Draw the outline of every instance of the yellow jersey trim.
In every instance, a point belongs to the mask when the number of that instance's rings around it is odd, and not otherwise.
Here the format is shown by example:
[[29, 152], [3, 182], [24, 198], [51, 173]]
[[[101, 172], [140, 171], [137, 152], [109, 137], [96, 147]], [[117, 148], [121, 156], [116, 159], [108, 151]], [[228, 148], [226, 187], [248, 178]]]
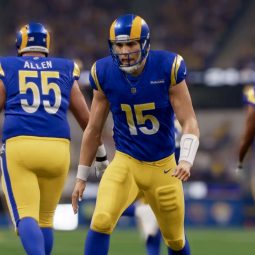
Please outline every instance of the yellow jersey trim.
[[91, 70], [91, 74], [98, 90], [101, 91], [102, 91], [102, 89], [100, 85], [97, 77], [96, 68], [96, 63], [94, 63]]
[[254, 104], [255, 104], [255, 95], [254, 88], [251, 86], [249, 87], [244, 90], [244, 94], [246, 95], [247, 99], [248, 102]]
[[75, 77], [79, 78], [80, 76], [80, 69], [76, 62], [74, 62], [73, 77]]
[[175, 67], [177, 59], [177, 57], [175, 57], [172, 65], [171, 72], [171, 86], [177, 85], [176, 84], [175, 71]]
[[177, 55], [174, 60], [173, 63], [171, 71], [171, 86], [172, 86], [176, 85], [177, 81], [177, 77], [179, 69], [181, 65], [181, 63], [183, 60], [183, 58], [179, 55]]
[[0, 76], [4, 76], [3, 77], [5, 76], [4, 70], [3, 70], [0, 62]]
[[175, 71], [175, 77], [177, 80], [177, 76], [182, 60], [184, 59], [179, 55], [177, 55]]

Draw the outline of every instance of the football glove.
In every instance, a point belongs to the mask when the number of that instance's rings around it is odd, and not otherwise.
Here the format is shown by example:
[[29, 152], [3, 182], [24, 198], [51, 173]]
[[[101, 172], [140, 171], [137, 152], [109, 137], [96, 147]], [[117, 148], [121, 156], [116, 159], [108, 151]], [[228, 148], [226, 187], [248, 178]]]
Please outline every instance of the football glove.
[[235, 170], [236, 175], [239, 177], [243, 177], [244, 173], [244, 170], [242, 162], [238, 162], [237, 166]]
[[101, 178], [105, 170], [109, 164], [109, 162], [107, 159], [103, 161], [95, 161], [95, 173], [97, 178]]
[[106, 151], [104, 145], [100, 145], [98, 148], [96, 156], [95, 165], [95, 174], [97, 178], [101, 178], [105, 170], [109, 164], [109, 160], [108, 162]]

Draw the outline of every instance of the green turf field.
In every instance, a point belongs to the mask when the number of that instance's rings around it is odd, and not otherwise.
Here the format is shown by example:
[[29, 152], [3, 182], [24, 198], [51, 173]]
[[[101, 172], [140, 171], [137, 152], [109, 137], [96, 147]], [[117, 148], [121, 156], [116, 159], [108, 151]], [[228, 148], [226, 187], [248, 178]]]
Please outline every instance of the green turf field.
[[[194, 229], [187, 232], [192, 249], [192, 255], [255, 255], [255, 230], [242, 230], [238, 229], [228, 230], [203, 230]], [[126, 230], [121, 230], [117, 229], [114, 233], [111, 240], [111, 246], [109, 255], [145, 255], [145, 249], [138, 233], [134, 229]], [[83, 244], [85, 236], [85, 230], [76, 230], [78, 231], [66, 232], [56, 232], [55, 239], [55, 246], [52, 255], [83, 255]], [[19, 240], [12, 231], [0, 229], [0, 254], [3, 255], [26, 255], [22, 250]], [[163, 246], [161, 255], [166, 255], [167, 253]]]

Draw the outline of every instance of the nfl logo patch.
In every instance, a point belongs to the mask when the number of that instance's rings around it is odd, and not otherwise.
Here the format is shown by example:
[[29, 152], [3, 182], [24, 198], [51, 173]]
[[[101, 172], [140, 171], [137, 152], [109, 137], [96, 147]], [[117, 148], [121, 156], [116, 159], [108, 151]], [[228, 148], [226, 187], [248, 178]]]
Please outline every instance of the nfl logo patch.
[[136, 88], [135, 87], [131, 87], [131, 92], [132, 94], [136, 94]]

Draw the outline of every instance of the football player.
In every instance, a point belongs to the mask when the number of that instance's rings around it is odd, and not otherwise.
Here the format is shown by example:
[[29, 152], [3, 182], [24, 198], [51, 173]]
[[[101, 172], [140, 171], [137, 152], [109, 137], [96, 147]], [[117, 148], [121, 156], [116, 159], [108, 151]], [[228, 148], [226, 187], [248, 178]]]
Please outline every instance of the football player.
[[[138, 227], [143, 239], [144, 239], [147, 253], [147, 255], [160, 255], [161, 236], [156, 218], [148, 203], [145, 202], [143, 198], [138, 201], [130, 206], [123, 212], [122, 216], [135, 217], [137, 220]], [[175, 133], [175, 159], [178, 164], [178, 160], [179, 162], [180, 147], [181, 131], [181, 127], [177, 119], [175, 117], [174, 121]]]
[[[78, 206], [78, 199], [82, 197], [86, 184], [87, 179], [105, 121], [108, 114], [111, 109], [114, 125], [114, 139], [116, 147], [116, 152], [113, 160], [107, 168], [100, 182], [95, 209], [86, 241], [85, 250], [85, 255], [107, 255], [109, 248], [110, 236], [119, 218], [125, 209], [139, 196], [143, 196], [151, 207], [155, 215], [169, 254], [188, 255], [190, 251], [188, 242], [185, 237], [184, 224], [184, 197], [182, 185], [182, 181], [187, 181], [190, 176], [190, 172], [199, 144], [199, 128], [185, 80], [186, 72], [185, 62], [181, 56], [171, 52], [150, 50], [150, 33], [148, 25], [140, 16], [130, 14], [118, 17], [110, 27], [109, 46], [112, 55], [99, 60], [92, 66], [90, 78], [90, 82], [94, 92], [89, 123], [84, 133], [81, 149], [76, 182], [72, 197], [73, 210], [76, 214]], [[174, 112], [182, 127], [183, 133], [180, 145], [180, 158], [177, 166], [174, 155], [175, 146], [174, 135]]]
[[[53, 242], [53, 218], [55, 209], [60, 198], [69, 168], [70, 158], [70, 132], [67, 117], [67, 110], [71, 110], [82, 129], [86, 127], [89, 117], [89, 112], [84, 98], [77, 83], [80, 73], [79, 68], [72, 60], [48, 57], [50, 44], [50, 35], [46, 28], [41, 23], [28, 23], [17, 34], [16, 42], [18, 57], [0, 57], [0, 108], [5, 110], [2, 139], [3, 144], [1, 157], [2, 185], [12, 220], [27, 254], [32, 255], [47, 255], [51, 253]], [[98, 151], [97, 156], [104, 159], [106, 155], [102, 144]]]
[[245, 126], [241, 140], [238, 157], [239, 155], [239, 161], [238, 165], [237, 170], [236, 170], [238, 174], [242, 174], [243, 170], [243, 162], [246, 154], [254, 139], [255, 133], [255, 87], [253, 86], [247, 86], [244, 90], [244, 102], [246, 106], [246, 119]]

